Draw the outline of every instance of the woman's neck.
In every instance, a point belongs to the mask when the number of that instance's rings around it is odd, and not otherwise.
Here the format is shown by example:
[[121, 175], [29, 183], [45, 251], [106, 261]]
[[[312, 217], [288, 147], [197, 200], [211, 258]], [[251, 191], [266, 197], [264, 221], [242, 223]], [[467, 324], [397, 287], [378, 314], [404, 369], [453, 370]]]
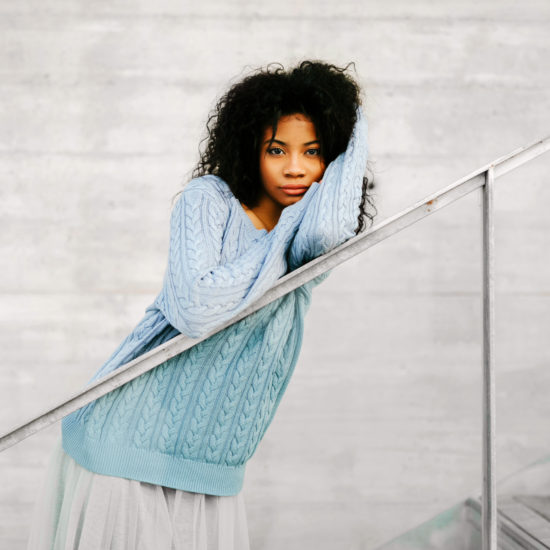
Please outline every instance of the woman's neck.
[[267, 200], [262, 197], [256, 206], [252, 208], [247, 207], [243, 202], [241, 205], [253, 223], [256, 228], [271, 231], [277, 224], [283, 209], [268, 199]]

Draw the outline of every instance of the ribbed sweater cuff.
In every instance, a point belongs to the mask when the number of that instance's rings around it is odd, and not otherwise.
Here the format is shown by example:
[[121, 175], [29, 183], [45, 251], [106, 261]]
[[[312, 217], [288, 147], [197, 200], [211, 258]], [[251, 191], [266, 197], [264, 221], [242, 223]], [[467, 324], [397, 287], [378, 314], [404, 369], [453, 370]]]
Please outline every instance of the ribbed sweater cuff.
[[242, 488], [244, 478], [245, 466], [228, 466], [196, 461], [177, 457], [156, 451], [135, 448], [121, 447], [87, 438], [81, 425], [73, 421], [73, 414], [62, 420], [62, 435], [63, 449], [79, 464], [90, 471], [105, 475], [127, 478], [191, 492], [223, 496], [230, 496], [238, 494]]

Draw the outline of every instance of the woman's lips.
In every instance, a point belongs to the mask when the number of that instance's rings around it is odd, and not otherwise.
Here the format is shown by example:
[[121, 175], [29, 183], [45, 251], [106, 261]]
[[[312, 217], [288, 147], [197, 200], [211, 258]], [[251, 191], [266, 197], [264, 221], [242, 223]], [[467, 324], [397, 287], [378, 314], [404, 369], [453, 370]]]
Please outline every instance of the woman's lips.
[[282, 189], [282, 191], [289, 195], [299, 195], [303, 194], [307, 191], [308, 187], [306, 186], [284, 186], [280, 188]]

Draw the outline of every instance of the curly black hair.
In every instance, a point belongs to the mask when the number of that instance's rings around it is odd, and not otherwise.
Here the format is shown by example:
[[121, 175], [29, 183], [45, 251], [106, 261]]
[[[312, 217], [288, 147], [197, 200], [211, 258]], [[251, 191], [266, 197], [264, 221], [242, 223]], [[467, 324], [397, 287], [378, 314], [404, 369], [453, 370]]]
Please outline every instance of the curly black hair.
[[[192, 177], [214, 174], [226, 181], [236, 198], [250, 208], [257, 205], [261, 191], [259, 167], [259, 158], [262, 138], [266, 128], [272, 127], [275, 135], [279, 119], [283, 116], [298, 113], [308, 116], [314, 124], [320, 141], [321, 153], [327, 165], [346, 149], [356, 121], [356, 110], [360, 103], [360, 87], [346, 72], [352, 63], [343, 68], [322, 62], [308, 60], [287, 71], [281, 64], [272, 64], [257, 70], [234, 85], [219, 99], [207, 122], [207, 135], [201, 143], [206, 143]], [[367, 189], [374, 187], [372, 181], [365, 177], [363, 181], [362, 196], [356, 234], [363, 230], [366, 216], [372, 223], [376, 210]], [[367, 209], [367, 204], [375, 209], [372, 215]]]

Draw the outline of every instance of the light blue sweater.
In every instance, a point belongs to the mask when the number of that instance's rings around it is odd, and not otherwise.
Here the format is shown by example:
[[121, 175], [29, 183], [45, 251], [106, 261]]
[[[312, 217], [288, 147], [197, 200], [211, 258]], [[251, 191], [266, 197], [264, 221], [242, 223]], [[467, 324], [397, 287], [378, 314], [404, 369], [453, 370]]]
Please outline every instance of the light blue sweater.
[[[80, 464], [93, 472], [148, 482], [188, 491], [218, 495], [236, 495], [242, 488], [245, 466], [271, 422], [296, 364], [302, 341], [304, 316], [310, 304], [312, 288], [326, 276], [320, 276], [114, 391], [67, 416], [62, 423], [63, 449]], [[205, 335], [249, 306], [285, 274], [354, 236], [367, 157], [366, 122], [361, 112], [346, 151], [329, 164], [320, 183], [313, 183], [299, 202], [285, 208], [275, 228], [269, 232], [254, 225], [225, 182], [214, 175], [193, 179], [185, 188], [171, 213], [169, 255], [162, 290], [134, 329], [91, 380], [95, 380], [181, 333], [195, 338]]]

